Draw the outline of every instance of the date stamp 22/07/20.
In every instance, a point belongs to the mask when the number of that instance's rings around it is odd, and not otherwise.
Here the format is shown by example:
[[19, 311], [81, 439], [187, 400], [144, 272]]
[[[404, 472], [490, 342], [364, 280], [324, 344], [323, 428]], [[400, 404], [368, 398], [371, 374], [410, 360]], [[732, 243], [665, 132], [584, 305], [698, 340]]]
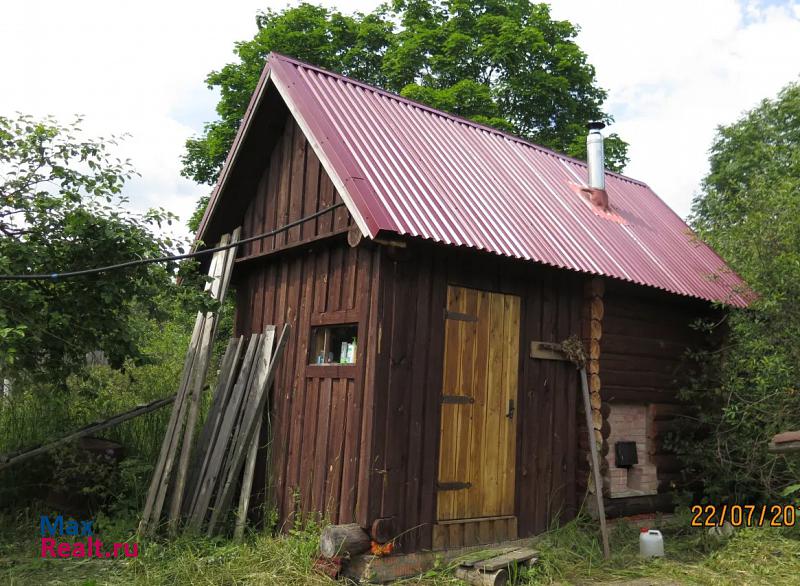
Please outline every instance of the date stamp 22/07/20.
[[795, 526], [797, 519], [797, 508], [792, 505], [769, 504], [755, 505], [718, 505], [709, 504], [705, 505], [695, 505], [691, 507], [692, 518], [691, 527], [717, 527], [727, 523], [735, 527], [790, 527]]

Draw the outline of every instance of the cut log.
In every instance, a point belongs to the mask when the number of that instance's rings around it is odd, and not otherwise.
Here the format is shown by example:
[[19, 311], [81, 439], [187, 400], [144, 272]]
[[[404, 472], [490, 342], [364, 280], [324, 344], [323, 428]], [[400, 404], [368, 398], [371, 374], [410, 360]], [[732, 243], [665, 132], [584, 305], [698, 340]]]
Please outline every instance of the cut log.
[[508, 572], [504, 569], [500, 569], [493, 572], [484, 572], [473, 568], [459, 567], [455, 569], [455, 577], [473, 586], [505, 586], [508, 581]]
[[327, 558], [350, 556], [359, 554], [367, 551], [370, 547], [370, 538], [362, 528], [356, 524], [347, 524], [343, 525], [330, 525], [323, 529], [320, 539], [320, 551], [322, 555]]
[[373, 540], [380, 544], [386, 543], [392, 540], [397, 534], [394, 517], [376, 518], [371, 527], [371, 536]]

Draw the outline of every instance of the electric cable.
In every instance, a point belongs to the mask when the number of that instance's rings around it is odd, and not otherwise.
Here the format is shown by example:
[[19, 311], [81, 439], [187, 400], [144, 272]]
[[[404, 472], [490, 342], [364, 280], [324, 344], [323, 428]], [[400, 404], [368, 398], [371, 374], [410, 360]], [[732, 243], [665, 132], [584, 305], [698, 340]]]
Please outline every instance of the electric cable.
[[0, 274], [0, 281], [29, 281], [44, 280], [57, 281], [61, 279], [97, 274], [135, 266], [193, 258], [229, 249], [250, 242], [273, 236], [297, 226], [307, 221], [314, 219], [345, 205], [341, 202], [294, 221], [274, 230], [261, 234], [253, 236], [228, 244], [189, 253], [130, 261], [107, 266], [72, 271], [35, 274]]

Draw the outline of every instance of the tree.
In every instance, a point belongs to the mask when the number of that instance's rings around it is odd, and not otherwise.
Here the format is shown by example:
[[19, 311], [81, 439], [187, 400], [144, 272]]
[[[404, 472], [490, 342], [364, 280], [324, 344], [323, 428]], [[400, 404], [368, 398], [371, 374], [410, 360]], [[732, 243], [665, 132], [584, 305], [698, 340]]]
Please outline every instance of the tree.
[[[174, 243], [170, 239], [156, 236], [152, 230], [173, 218], [159, 209], [137, 214], [122, 208], [121, 188], [134, 172], [129, 163], [112, 158], [108, 149], [115, 141], [82, 138], [78, 120], [64, 127], [50, 118], [39, 120], [23, 115], [14, 118], [0, 117], [0, 274], [63, 272], [167, 253]], [[114, 366], [136, 354], [137, 333], [143, 318], [157, 314], [160, 294], [171, 285], [170, 267], [150, 265], [102, 274], [54, 281], [0, 281], [0, 362], [5, 376], [42, 378], [58, 384], [85, 365], [87, 352], [102, 350]]]
[[182, 174], [200, 183], [214, 184], [262, 71], [267, 55], [272, 51], [283, 53], [331, 70], [355, 77], [367, 83], [384, 86], [386, 79], [381, 73], [382, 56], [389, 44], [393, 25], [385, 17], [383, 8], [368, 16], [358, 13], [350, 16], [318, 6], [303, 3], [296, 7], [277, 12], [269, 9], [256, 15], [257, 32], [252, 40], [235, 43], [235, 52], [239, 60], [210, 73], [206, 79], [209, 89], [220, 88], [220, 99], [216, 108], [219, 119], [205, 124], [203, 136], [187, 139]]
[[720, 127], [711, 149], [710, 168], [701, 193], [693, 203], [691, 222], [701, 237], [708, 241], [760, 295], [747, 311], [732, 311], [727, 320], [728, 340], [724, 353], [701, 356], [706, 366], [701, 382], [689, 397], [699, 405], [698, 417], [713, 434], [699, 442], [688, 436], [685, 447], [699, 476], [713, 480], [708, 484], [720, 496], [772, 498], [785, 486], [798, 478], [799, 463], [769, 455], [765, 450], [772, 435], [781, 431], [800, 429], [800, 202], [800, 152], [800, 85], [792, 84], [783, 89], [774, 100], [766, 100], [731, 125]]
[[[270, 51], [284, 53], [436, 107], [510, 132], [576, 157], [585, 157], [585, 124], [591, 120], [613, 121], [601, 108], [607, 93], [596, 84], [594, 69], [574, 39], [579, 29], [568, 22], [552, 20], [548, 5], [517, 0], [396, 0], [390, 5], [383, 5], [370, 14], [346, 15], [307, 3], [279, 12], [268, 10], [257, 15], [257, 32], [252, 40], [236, 43], [237, 61], [211, 73], [206, 80], [210, 88], [219, 88], [218, 120], [207, 124], [202, 136], [188, 139], [183, 160], [183, 175], [202, 183], [214, 183]], [[608, 168], [620, 171], [627, 161], [627, 144], [613, 133], [606, 142]]]

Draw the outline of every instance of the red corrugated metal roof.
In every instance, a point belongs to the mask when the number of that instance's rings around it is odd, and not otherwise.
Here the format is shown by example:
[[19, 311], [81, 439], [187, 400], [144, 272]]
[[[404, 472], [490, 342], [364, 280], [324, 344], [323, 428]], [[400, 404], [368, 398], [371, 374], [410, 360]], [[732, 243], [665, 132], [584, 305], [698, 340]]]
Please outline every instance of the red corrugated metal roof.
[[708, 246], [696, 239], [682, 220], [645, 184], [614, 173], [607, 173], [606, 184], [612, 215], [600, 213], [575, 189], [586, 181], [586, 164], [502, 132], [461, 119], [361, 83], [274, 53], [268, 59], [269, 79], [276, 86], [345, 199], [359, 227], [370, 237], [384, 231], [477, 249], [572, 270], [617, 278], [688, 296], [740, 306], [747, 305], [742, 282]]

